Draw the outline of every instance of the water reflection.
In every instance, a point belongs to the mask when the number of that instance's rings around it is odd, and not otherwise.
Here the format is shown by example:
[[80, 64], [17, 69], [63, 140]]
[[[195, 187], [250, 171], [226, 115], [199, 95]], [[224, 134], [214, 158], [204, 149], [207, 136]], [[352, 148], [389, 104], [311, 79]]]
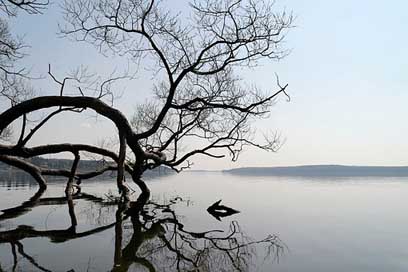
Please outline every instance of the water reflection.
[[[0, 267], [0, 271], [14, 271], [18, 270], [29, 271], [36, 269], [43, 271], [51, 271], [50, 267], [55, 267], [56, 263], [46, 263], [41, 259], [26, 252], [32, 252], [35, 248], [26, 249], [24, 240], [28, 238], [48, 238], [52, 244], [63, 243], [87, 237], [98, 239], [97, 234], [109, 229], [114, 232], [114, 247], [111, 267], [97, 267], [96, 271], [202, 271], [250, 271], [257, 246], [263, 247], [271, 258], [279, 257], [284, 247], [277, 236], [271, 235], [262, 240], [253, 241], [245, 235], [236, 221], [232, 221], [228, 230], [210, 230], [198, 232], [187, 230], [174, 209], [174, 205], [183, 201], [178, 197], [164, 203], [159, 203], [149, 200], [149, 195], [142, 194], [134, 201], [126, 203], [118, 201], [114, 198], [103, 198], [82, 192], [62, 197], [43, 197], [44, 191], [39, 190], [30, 199], [15, 207], [3, 210], [0, 216], [0, 228], [3, 221], [14, 220], [42, 206], [56, 205], [68, 207], [69, 227], [61, 229], [51, 229], [41, 230], [34, 226], [20, 225], [12, 229], [0, 231], [0, 244], [9, 244], [12, 261], [11, 267]], [[89, 208], [85, 211], [88, 219], [94, 222], [98, 222], [96, 226], [84, 231], [78, 231], [78, 221], [74, 203], [84, 200]], [[79, 271], [91, 271], [91, 267], [82, 267]], [[110, 207], [115, 209], [105, 209]]]
[[0, 169], [0, 187], [5, 187], [9, 190], [16, 190], [29, 187], [35, 187], [38, 185], [37, 184], [33, 178], [29, 175], [24, 172], [20, 171], [6, 171], [2, 169]]

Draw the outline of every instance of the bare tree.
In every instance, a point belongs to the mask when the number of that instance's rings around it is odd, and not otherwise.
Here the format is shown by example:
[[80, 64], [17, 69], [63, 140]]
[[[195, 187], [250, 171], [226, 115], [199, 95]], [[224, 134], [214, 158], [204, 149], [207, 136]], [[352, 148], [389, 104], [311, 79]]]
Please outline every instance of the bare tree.
[[[2, 0], [0, 3], [0, 12], [6, 15], [6, 18], [0, 18], [0, 105], [3, 103], [8, 103], [12, 106], [33, 96], [33, 90], [27, 81], [28, 77], [28, 71], [23, 67], [19, 67], [18, 63], [25, 55], [24, 49], [28, 46], [23, 42], [22, 38], [12, 34], [9, 27], [7, 19], [8, 18], [16, 16], [18, 10], [24, 10], [30, 14], [35, 14], [40, 13], [47, 6], [48, 2], [33, 0], [28, 1], [24, 0], [19, 1], [7, 0]], [[12, 131], [11, 127], [7, 127], [0, 136], [0, 140], [7, 141], [11, 139], [13, 131]]]
[[[149, 66], [156, 76], [153, 90], [154, 98], [139, 107], [130, 120], [105, 100], [112, 92], [110, 88], [116, 78], [109, 79], [87, 90], [77, 87], [78, 96], [66, 95], [64, 91], [69, 80], [80, 81], [75, 77], [67, 77], [62, 80], [57, 79], [50, 70], [50, 75], [59, 87], [58, 95], [33, 98], [14, 105], [0, 114], [0, 132], [4, 133], [5, 129], [16, 120], [26, 118], [27, 114], [46, 109], [55, 109], [26, 134], [23, 126], [19, 139], [15, 145], [0, 145], [0, 161], [12, 164], [27, 171], [26, 163], [22, 158], [62, 152], [71, 152], [74, 159], [69, 181], [80, 178], [77, 169], [80, 153], [85, 152], [107, 156], [117, 172], [118, 191], [126, 197], [128, 190], [124, 182], [124, 172], [128, 171], [143, 193], [150, 192], [141, 177], [144, 172], [162, 165], [178, 171], [191, 166], [190, 158], [196, 155], [203, 155], [212, 158], [222, 158], [228, 155], [235, 161], [245, 146], [251, 146], [268, 151], [276, 151], [280, 145], [279, 138], [275, 135], [266, 136], [263, 144], [254, 140], [253, 120], [268, 117], [270, 108], [279, 94], [286, 94], [287, 85], [281, 86], [278, 81], [275, 91], [267, 92], [245, 85], [242, 79], [234, 72], [237, 67], [256, 67], [259, 60], [266, 59], [278, 60], [288, 53], [282, 46], [286, 33], [292, 24], [292, 15], [285, 12], [275, 12], [273, 2], [246, 0], [213, 0], [193, 1], [190, 5], [191, 13], [187, 16], [175, 15], [158, 1], [152, 0], [67, 0], [63, 3], [65, 23], [60, 32], [68, 38], [92, 44], [104, 54], [115, 54], [127, 58], [136, 64]], [[26, 144], [35, 132], [52, 117], [64, 111], [81, 112], [85, 109], [89, 109], [111, 120], [117, 126], [119, 143], [116, 151], [88, 145], [67, 144], [47, 145], [27, 148]], [[29, 171], [44, 188], [47, 182], [41, 176], [47, 172]], [[185, 149], [185, 144], [195, 142], [193, 149]]]
[[27, 73], [26, 69], [17, 67], [17, 62], [24, 57], [24, 48], [26, 47], [21, 38], [14, 37], [11, 33], [7, 21], [4, 19], [0, 19], [0, 99], [6, 99], [12, 106], [30, 97], [32, 92], [31, 87], [26, 83]]
[[29, 14], [41, 14], [47, 7], [50, 1], [46, 0], [0, 0], [0, 10], [4, 12], [6, 15], [11, 16], [16, 16], [18, 11], [18, 10], [22, 10]]
[[[24, 44], [22, 39], [11, 34], [6, 18], [1, 18], [0, 23], [0, 96], [5, 97], [13, 104], [23, 100], [31, 94], [31, 89], [27, 83], [23, 81], [27, 76], [27, 71], [23, 68], [18, 68], [16, 64], [18, 60], [22, 59], [26, 54], [22, 51], [28, 46]], [[29, 14], [41, 14], [47, 7], [50, 1], [46, 0], [0, 0], [0, 11], [8, 17], [8, 18], [17, 16], [18, 11], [21, 10]]]

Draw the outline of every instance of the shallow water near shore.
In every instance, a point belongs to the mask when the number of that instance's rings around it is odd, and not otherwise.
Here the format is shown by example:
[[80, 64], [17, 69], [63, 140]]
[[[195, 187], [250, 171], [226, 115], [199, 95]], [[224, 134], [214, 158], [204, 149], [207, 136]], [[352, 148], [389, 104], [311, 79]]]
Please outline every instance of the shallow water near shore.
[[[104, 271], [185, 271], [196, 267], [200, 271], [218, 271], [219, 267], [227, 271], [245, 270], [250, 271], [408, 271], [408, 217], [404, 214], [408, 207], [408, 182], [403, 178], [365, 177], [351, 178], [318, 178], [255, 176], [243, 176], [212, 172], [187, 172], [182, 174], [160, 177], [147, 181], [153, 194], [142, 216], [121, 218], [118, 224], [118, 205], [109, 201], [116, 190], [114, 181], [85, 181], [82, 186], [82, 196], [73, 198], [71, 207], [64, 196], [64, 183], [53, 182], [43, 194], [36, 199], [37, 186], [3, 181], [0, 186], [0, 209], [21, 208], [0, 214], [0, 271]], [[207, 212], [208, 206], [222, 198], [222, 203], [241, 212], [218, 220]], [[136, 200], [138, 196], [136, 186], [131, 185], [135, 190], [131, 199]], [[20, 204], [35, 199], [35, 203]], [[75, 217], [70, 214], [73, 206]], [[233, 236], [234, 241], [226, 239]]]

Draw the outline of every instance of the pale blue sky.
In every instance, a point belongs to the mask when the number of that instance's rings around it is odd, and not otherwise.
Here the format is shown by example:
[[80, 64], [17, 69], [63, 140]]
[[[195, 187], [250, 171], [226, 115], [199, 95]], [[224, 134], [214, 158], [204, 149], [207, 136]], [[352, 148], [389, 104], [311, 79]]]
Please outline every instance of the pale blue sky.
[[[281, 82], [289, 83], [289, 90], [292, 100], [288, 103], [282, 98], [273, 109], [271, 118], [258, 123], [259, 130], [279, 130], [287, 142], [278, 153], [267, 153], [249, 150], [242, 154], [241, 159], [236, 163], [213, 161], [197, 158], [195, 168], [226, 168], [244, 166], [265, 166], [311, 164], [397, 165], [408, 165], [408, 145], [406, 141], [408, 133], [408, 123], [404, 121], [408, 113], [408, 93], [405, 88], [408, 84], [408, 55], [407, 51], [408, 35], [407, 1], [326, 1], [277, 0], [277, 9], [285, 7], [296, 15], [295, 28], [289, 32], [286, 43], [293, 53], [279, 62], [265, 62], [255, 70], [243, 72], [249, 83], [255, 83], [264, 88], [275, 88], [274, 71], [279, 74]], [[72, 42], [57, 37], [57, 21], [63, 22], [55, 0], [54, 5], [42, 16], [27, 16], [22, 13], [13, 23], [15, 31], [26, 35], [25, 40], [32, 46], [29, 51], [30, 55], [26, 60], [32, 68], [33, 73], [46, 74], [48, 62], [52, 64], [56, 73], [61, 75], [82, 64], [97, 72], [107, 74], [114, 68], [121, 69], [126, 63], [116, 59], [101, 57], [91, 46]], [[113, 129], [108, 122], [96, 122], [93, 118], [79, 119], [75, 117], [55, 120], [35, 139], [36, 143], [47, 141], [68, 141], [96, 143]], [[149, 95], [150, 80], [141, 71], [136, 82], [126, 82], [125, 96], [116, 102], [116, 106], [131, 114], [136, 103], [141, 102]], [[37, 83], [45, 93], [56, 93], [55, 87], [48, 78]], [[175, 6], [182, 6], [186, 1], [177, 1]]]

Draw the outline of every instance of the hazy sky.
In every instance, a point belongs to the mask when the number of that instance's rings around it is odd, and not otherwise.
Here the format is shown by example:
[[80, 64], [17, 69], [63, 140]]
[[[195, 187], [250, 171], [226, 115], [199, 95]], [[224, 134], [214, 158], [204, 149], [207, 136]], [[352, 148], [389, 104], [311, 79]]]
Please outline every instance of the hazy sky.
[[[288, 90], [292, 100], [288, 102], [282, 97], [273, 109], [271, 118], [257, 124], [261, 131], [278, 130], [287, 141], [277, 154], [247, 150], [237, 163], [197, 158], [195, 162], [195, 169], [229, 168], [243, 166], [266, 166], [312, 164], [395, 165], [408, 165], [408, 146], [406, 139], [408, 132], [408, 123], [404, 120], [408, 113], [408, 78], [406, 74], [408, 70], [408, 22], [406, 14], [408, 1], [346, 0], [342, 1], [314, 0], [307, 1], [293, 0], [277, 0], [277, 9], [285, 7], [296, 15], [295, 27], [290, 31], [286, 40], [286, 46], [293, 50], [289, 56], [278, 62], [266, 62], [255, 70], [243, 73], [247, 81], [268, 89], [275, 89], [274, 71], [279, 74], [281, 82], [290, 84]], [[55, 73], [62, 76], [79, 65], [86, 65], [91, 70], [107, 75], [115, 68], [121, 70], [126, 63], [118, 60], [101, 56], [90, 45], [72, 42], [57, 37], [57, 22], [63, 22], [55, 0], [53, 6], [41, 16], [28, 16], [22, 13], [11, 23], [16, 33], [25, 34], [25, 41], [32, 46], [28, 51], [31, 55], [24, 61], [32, 67], [32, 73], [45, 75], [50, 62]], [[91, 117], [79, 119], [75, 117], [66, 116], [53, 122], [35, 139], [35, 143], [70, 141], [96, 143], [108, 135], [114, 135], [113, 128], [108, 122], [98, 121]], [[126, 82], [125, 96], [115, 102], [116, 107], [120, 108], [128, 115], [132, 113], [135, 104], [141, 102], [149, 96], [151, 80], [141, 71], [137, 80]], [[57, 94], [57, 88], [48, 78], [34, 83], [46, 94]], [[186, 1], [174, 1], [171, 5], [184, 6]]]

